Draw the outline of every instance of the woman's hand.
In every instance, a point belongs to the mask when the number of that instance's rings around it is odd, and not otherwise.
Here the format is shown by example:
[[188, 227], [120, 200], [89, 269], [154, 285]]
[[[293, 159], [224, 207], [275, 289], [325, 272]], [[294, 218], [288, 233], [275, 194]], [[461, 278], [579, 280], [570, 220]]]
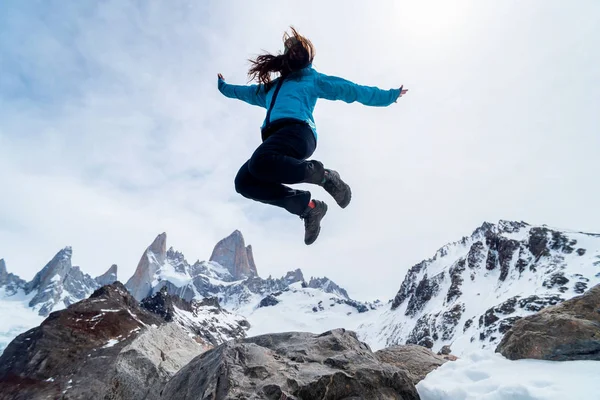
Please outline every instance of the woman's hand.
[[222, 80], [224, 80], [224, 78], [222, 74], [220, 73], [218, 73], [218, 78]]
[[[399, 93], [398, 99], [407, 93], [408, 89], [404, 89], [402, 84], [402, 86], [398, 89], [400, 90], [400, 95]], [[396, 101], [394, 102], [397, 102], [397, 98]]]
[[401, 96], [406, 94], [408, 90], [409, 89], [403, 89], [403, 84], [400, 88], [400, 96], [398, 97], [402, 97]]

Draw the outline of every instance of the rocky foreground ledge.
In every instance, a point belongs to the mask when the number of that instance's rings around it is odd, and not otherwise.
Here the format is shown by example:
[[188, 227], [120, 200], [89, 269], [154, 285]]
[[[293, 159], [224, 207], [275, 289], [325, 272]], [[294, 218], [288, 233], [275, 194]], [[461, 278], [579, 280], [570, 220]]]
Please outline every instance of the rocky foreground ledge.
[[[388, 349], [383, 357], [371, 351], [367, 345], [359, 341], [354, 332], [338, 328], [319, 335], [296, 332], [265, 335], [228, 342], [195, 358], [169, 381], [162, 392], [161, 399], [344, 399], [398, 399], [407, 400], [420, 399], [413, 382], [426, 365], [434, 369], [446, 360], [418, 346], [400, 346]], [[415, 375], [403, 368], [402, 361], [410, 351], [423, 362]], [[393, 356], [395, 351], [399, 352], [398, 357]], [[422, 352], [429, 352], [424, 358]]]
[[99, 288], [90, 298], [53, 313], [39, 326], [20, 335], [11, 342], [0, 358], [0, 400], [33, 399], [102, 399], [121, 400], [198, 399], [395, 399], [410, 400], [419, 398], [415, 386], [417, 382], [447, 360], [420, 346], [395, 346], [375, 353], [351, 331], [338, 329], [319, 334], [292, 332], [233, 339], [222, 343], [219, 331], [224, 326], [212, 323], [210, 318], [194, 319], [200, 326], [183, 323], [175, 318], [183, 310], [190, 316], [206, 307], [210, 315], [222, 313], [215, 305], [197, 304], [193, 307], [161, 292], [141, 303], [132, 297], [120, 282]]

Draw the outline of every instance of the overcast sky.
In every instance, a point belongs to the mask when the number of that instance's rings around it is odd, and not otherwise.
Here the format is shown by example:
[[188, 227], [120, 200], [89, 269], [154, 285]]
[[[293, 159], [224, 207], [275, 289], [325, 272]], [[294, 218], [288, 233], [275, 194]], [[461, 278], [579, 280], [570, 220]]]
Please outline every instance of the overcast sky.
[[[6, 0], [0, 4], [0, 253], [10, 271], [30, 280], [61, 247], [73, 246], [73, 262], [95, 277], [116, 262], [123, 283], [132, 274], [144, 250], [160, 232], [167, 232], [169, 245], [183, 252], [189, 261], [208, 259], [216, 242], [238, 228], [253, 247], [260, 276], [280, 276], [290, 269], [302, 268], [306, 277], [327, 275], [359, 299], [393, 298], [409, 266], [433, 255], [440, 246], [469, 234], [484, 222], [507, 219], [591, 232], [600, 232], [600, 2], [596, 0], [452, 1], [153, 1], [112, 0], [79, 2]], [[264, 50], [276, 52], [282, 49], [281, 35], [292, 24], [312, 40], [317, 49], [314, 67], [324, 73], [387, 89], [404, 85], [410, 93], [388, 109], [320, 100], [315, 115], [320, 137], [314, 158], [339, 171], [353, 189], [353, 202], [342, 211], [321, 188], [313, 188], [314, 197], [330, 203], [319, 240], [312, 247], [303, 244], [303, 222], [286, 211], [247, 200], [234, 192], [234, 175], [259, 143], [264, 110], [220, 95], [215, 74], [221, 72], [230, 83], [247, 84], [248, 59]]]

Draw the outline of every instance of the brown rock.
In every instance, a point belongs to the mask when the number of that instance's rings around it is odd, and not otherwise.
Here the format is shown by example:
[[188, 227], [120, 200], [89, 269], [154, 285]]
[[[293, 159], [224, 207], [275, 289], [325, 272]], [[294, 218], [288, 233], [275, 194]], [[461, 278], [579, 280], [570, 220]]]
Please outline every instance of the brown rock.
[[582, 295], [573, 298], [555, 306], [549, 307], [531, 316], [523, 318], [516, 322], [503, 338], [495, 351], [512, 360], [527, 358], [561, 361], [568, 360], [600, 360], [600, 285], [597, 285]]
[[140, 308], [120, 282], [99, 288], [90, 298], [77, 303], [64, 310], [54, 312], [39, 326], [20, 335], [9, 344], [0, 358], [0, 399], [26, 399], [55, 398], [61, 398], [60, 393], [69, 390], [69, 398], [104, 398], [98, 394], [105, 392], [115, 376], [114, 363], [119, 352], [134, 341], [150, 325], [158, 326], [163, 323], [159, 317]]
[[437, 355], [425, 347], [417, 345], [397, 345], [378, 351], [374, 354], [380, 361], [387, 363], [408, 371], [410, 378], [415, 385], [420, 381], [424, 379], [426, 375], [448, 361], [442, 357]]

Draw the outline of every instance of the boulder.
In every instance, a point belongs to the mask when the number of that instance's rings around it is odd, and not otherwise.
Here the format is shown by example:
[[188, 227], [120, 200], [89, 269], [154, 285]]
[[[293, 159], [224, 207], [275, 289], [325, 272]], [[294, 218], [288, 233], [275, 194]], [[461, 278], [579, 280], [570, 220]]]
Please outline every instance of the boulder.
[[237, 398], [242, 399], [373, 399], [419, 399], [418, 394], [407, 372], [391, 364], [383, 363], [372, 353], [367, 345], [359, 341], [354, 332], [338, 329], [318, 335], [295, 332], [264, 335], [225, 343], [197, 357], [175, 375], [163, 389], [161, 398], [182, 400], [203, 398], [220, 399]]
[[382, 362], [390, 364], [402, 369], [407, 370], [412, 381], [415, 385], [419, 382], [424, 379], [426, 375], [443, 364], [448, 361], [444, 357], [437, 355], [430, 350], [422, 346], [416, 345], [397, 345], [376, 352], [375, 356]]
[[527, 358], [560, 361], [569, 360], [600, 360], [600, 285], [597, 285], [584, 294], [573, 298], [558, 305], [549, 307], [533, 315], [518, 320], [505, 335], [495, 351], [512, 360]]

